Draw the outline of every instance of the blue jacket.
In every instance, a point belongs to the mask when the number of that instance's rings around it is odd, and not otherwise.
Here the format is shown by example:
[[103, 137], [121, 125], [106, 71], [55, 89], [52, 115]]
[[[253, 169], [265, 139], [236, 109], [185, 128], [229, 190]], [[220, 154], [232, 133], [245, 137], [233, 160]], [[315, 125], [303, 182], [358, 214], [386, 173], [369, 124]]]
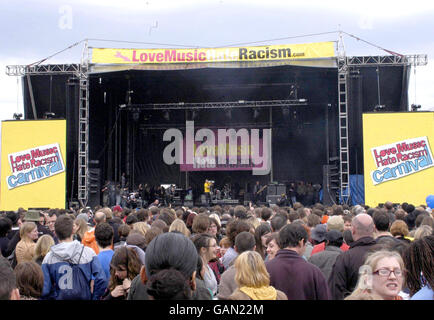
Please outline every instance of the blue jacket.
[[[75, 240], [71, 242], [65, 242], [52, 246], [50, 251], [45, 257], [42, 263], [42, 268], [44, 276], [44, 285], [41, 299], [57, 299], [62, 290], [66, 290], [71, 289], [73, 280], [71, 264], [77, 264], [82, 271], [86, 279], [86, 283], [90, 285], [90, 281], [94, 279], [94, 291], [91, 297], [94, 300], [99, 300], [106, 288], [107, 283], [105, 278], [105, 274], [100, 262], [95, 253], [91, 248], [85, 246], [83, 250], [83, 244]], [[77, 296], [75, 300], [85, 299], [88, 288], [83, 288], [78, 290], [74, 288], [77, 291], [81, 292], [82, 296]]]

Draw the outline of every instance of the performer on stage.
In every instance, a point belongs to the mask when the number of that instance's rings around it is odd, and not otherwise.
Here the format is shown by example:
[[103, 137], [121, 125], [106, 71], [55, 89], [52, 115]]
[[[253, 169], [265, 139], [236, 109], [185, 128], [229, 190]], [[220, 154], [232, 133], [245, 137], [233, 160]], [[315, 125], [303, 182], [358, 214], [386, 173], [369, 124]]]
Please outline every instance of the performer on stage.
[[256, 183], [253, 188], [253, 201], [255, 204], [260, 200], [262, 200], [262, 193], [265, 188], [265, 186], [261, 186], [259, 181], [256, 181]]
[[206, 201], [209, 206], [211, 199], [211, 193], [210, 195], [212, 184], [213, 186], [212, 182], [207, 179], [206, 178], [204, 185], [204, 192], [206, 196]]

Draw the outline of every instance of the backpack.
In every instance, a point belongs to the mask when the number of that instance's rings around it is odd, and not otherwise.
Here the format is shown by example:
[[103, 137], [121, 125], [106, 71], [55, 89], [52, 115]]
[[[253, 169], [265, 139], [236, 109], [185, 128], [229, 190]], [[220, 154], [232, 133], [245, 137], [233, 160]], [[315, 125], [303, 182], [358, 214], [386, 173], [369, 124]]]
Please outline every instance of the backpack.
[[77, 265], [71, 261], [68, 261], [69, 265], [61, 265], [58, 270], [59, 273], [63, 274], [58, 281], [59, 293], [56, 300], [91, 300], [90, 284], [84, 272], [79, 265], [82, 254], [85, 246], [83, 245]]

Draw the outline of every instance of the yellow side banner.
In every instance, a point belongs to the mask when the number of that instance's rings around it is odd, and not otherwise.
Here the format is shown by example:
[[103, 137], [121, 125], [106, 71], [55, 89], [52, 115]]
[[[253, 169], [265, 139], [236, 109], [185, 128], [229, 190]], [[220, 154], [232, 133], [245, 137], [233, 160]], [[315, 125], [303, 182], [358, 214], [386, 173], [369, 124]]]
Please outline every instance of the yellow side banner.
[[1, 181], [0, 210], [16, 210], [21, 207], [26, 209], [31, 208], [65, 208], [66, 192], [66, 120], [36, 120], [32, 121], [2, 121], [1, 141]]
[[248, 47], [209, 48], [196, 49], [192, 48], [186, 49], [126, 49], [104, 48], [92, 48], [92, 56], [91, 63], [98, 64], [153, 64], [184, 63], [236, 62], [284, 60], [329, 58], [335, 56], [334, 42], [321, 42], [319, 43], [262, 46]]
[[417, 206], [421, 204], [426, 204], [426, 197], [434, 193], [434, 112], [409, 112], [405, 113], [363, 114], [364, 177], [365, 187], [365, 203], [374, 207], [381, 203], [388, 201], [395, 203], [407, 202]]

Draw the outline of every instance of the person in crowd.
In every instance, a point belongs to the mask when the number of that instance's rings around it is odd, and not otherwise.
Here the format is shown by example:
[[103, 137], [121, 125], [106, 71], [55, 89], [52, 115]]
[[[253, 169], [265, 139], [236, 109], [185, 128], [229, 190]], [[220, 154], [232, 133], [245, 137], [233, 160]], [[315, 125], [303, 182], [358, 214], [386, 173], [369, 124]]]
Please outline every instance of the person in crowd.
[[394, 215], [395, 209], [393, 203], [390, 201], [386, 201], [384, 204], [384, 210], [388, 216], [389, 218], [390, 224], [391, 224], [396, 220], [395, 213]]
[[307, 218], [307, 225], [310, 229], [312, 232], [312, 229], [316, 227], [317, 225], [321, 224], [321, 218], [316, 214], [310, 214]]
[[389, 232], [391, 223], [390, 216], [385, 210], [375, 210], [373, 216], [372, 216], [374, 223], [375, 228], [374, 229], [374, 237], [377, 243], [380, 243], [383, 239], [387, 238], [388, 239], [392, 239], [396, 241], [392, 234]]
[[213, 297], [217, 295], [218, 289], [218, 285], [216, 277], [212, 269], [208, 264], [209, 262], [217, 257], [217, 246], [216, 239], [210, 235], [205, 233], [204, 233], [193, 236], [192, 240], [196, 248], [199, 255], [202, 259], [205, 270], [204, 279], [206, 287], [210, 289], [213, 295]]
[[20, 300], [20, 293], [16, 281], [16, 276], [7, 259], [0, 255], [0, 300]]
[[107, 289], [103, 297], [104, 300], [126, 300], [130, 289], [132, 280], [139, 274], [142, 265], [138, 256], [134, 249], [125, 246], [117, 249], [114, 253], [110, 263], [110, 276]]
[[326, 243], [325, 250], [321, 251], [316, 254], [311, 256], [307, 261], [317, 266], [323, 273], [326, 280], [328, 281], [334, 264], [338, 255], [340, 255], [343, 251], [339, 248], [342, 246], [343, 238], [342, 233], [337, 230], [330, 230], [325, 234]]
[[390, 232], [395, 238], [405, 242], [409, 243], [414, 239], [410, 237], [409, 236], [409, 229], [407, 223], [401, 220], [395, 220], [397, 221], [393, 222], [390, 228]]
[[[175, 232], [169, 232], [157, 236], [148, 245], [146, 253], [146, 264], [141, 268], [140, 275], [133, 280], [128, 296], [128, 300], [145, 300], [149, 299], [147, 291], [147, 281], [154, 275], [156, 275], [165, 270], [174, 269], [182, 273], [189, 285], [192, 291], [193, 299], [195, 298], [196, 286], [196, 272], [199, 258], [202, 261], [198, 254], [195, 246], [191, 240], [182, 234]], [[151, 290], [151, 295], [157, 294]], [[165, 288], [160, 289], [165, 291]], [[211, 299], [211, 294], [208, 298]]]
[[126, 242], [126, 246], [135, 250], [142, 265], [145, 263], [146, 240], [145, 236], [144, 236], [140, 233], [136, 231], [132, 230], [127, 238]]
[[151, 227], [151, 229], [146, 233], [145, 238], [145, 240], [146, 248], [152, 240], [157, 236], [163, 233], [164, 233], [161, 228], [155, 227]]
[[151, 228], [158, 228], [162, 230], [164, 232], [168, 232], [169, 230], [169, 228], [165, 221], [161, 219], [157, 219], [152, 223]]
[[181, 272], [175, 269], [166, 269], [156, 274], [151, 276], [148, 282], [148, 287], [147, 292], [150, 300], [192, 300], [192, 290], [189, 282]]
[[131, 229], [128, 225], [124, 224], [123, 224], [119, 226], [118, 230], [119, 238], [119, 242], [115, 243], [114, 242], [114, 247], [115, 251], [119, 246], [121, 246], [125, 245], [126, 241], [127, 238], [131, 230]]
[[270, 224], [271, 226], [272, 232], [277, 232], [286, 225], [288, 220], [287, 220], [286, 216], [278, 215], [276, 214], [271, 220]]
[[86, 232], [85, 232], [81, 243], [86, 246], [94, 250], [95, 254], [99, 254], [99, 250], [95, 237], [95, 227], [99, 224], [105, 222], [106, 222], [106, 214], [102, 211], [97, 211], [94, 216], [94, 220], [95, 226]]
[[113, 228], [106, 222], [98, 224], [95, 228], [95, 238], [98, 246], [99, 252], [97, 256], [106, 275], [107, 283], [110, 276], [110, 265], [112, 258], [114, 254], [113, 247], [113, 232], [114, 234]]
[[57, 210], [53, 209], [48, 211], [47, 222], [48, 229], [49, 229], [52, 234], [54, 234], [55, 230], [54, 226], [56, 221], [57, 221], [58, 215], [58, 214]]
[[401, 290], [404, 280], [404, 263], [399, 253], [394, 251], [382, 250], [372, 252], [368, 255], [364, 264], [359, 271], [360, 275], [356, 286], [349, 299], [351, 299], [353, 295], [359, 296], [363, 292], [371, 293], [383, 300], [402, 300], [402, 298], [399, 294]]
[[329, 286], [333, 299], [338, 300], [342, 300], [353, 291], [357, 283], [360, 266], [364, 263], [366, 253], [377, 244], [376, 243], [373, 237], [374, 229], [374, 225], [371, 215], [360, 213], [353, 218], [352, 223], [352, 237], [355, 241], [350, 244], [350, 249], [344, 252], [338, 256], [335, 263], [330, 277], [328, 281]]
[[50, 250], [53, 245], [55, 245], [54, 239], [48, 234], [45, 234], [38, 238], [37, 243], [36, 241], [34, 260], [37, 264], [41, 266], [44, 258]]
[[77, 217], [74, 221], [74, 229], [73, 227], [74, 240], [81, 242], [84, 237], [84, 234], [88, 231], [89, 227], [87, 221], [81, 217]]
[[233, 263], [238, 255], [234, 248], [235, 243], [235, 239], [238, 234], [244, 231], [250, 232], [250, 225], [242, 220], [236, 219], [228, 223], [227, 230], [226, 234], [229, 240], [230, 240], [231, 246], [226, 252], [222, 259], [222, 262], [224, 266], [225, 270], [227, 270]]
[[[340, 233], [344, 232], [344, 221], [341, 215], [334, 215], [328, 218], [326, 225], [326, 232], [333, 230], [336, 230], [340, 232]], [[325, 247], [325, 243], [324, 241], [314, 246], [312, 250], [311, 255], [324, 251]], [[342, 244], [340, 250], [345, 251], [349, 250], [349, 246], [347, 244], [343, 243]], [[339, 212], [343, 208], [338, 206], [335, 211], [335, 212]], [[325, 233], [324, 235], [324, 240], [325, 238]]]
[[[12, 227], [7, 234], [8, 239], [11, 241], [17, 233], [19, 237], [19, 232], [20, 226], [22, 223], [19, 216], [16, 212], [12, 211], [7, 211], [5, 217], [9, 219], [11, 221], [12, 225]], [[19, 240], [15, 243], [15, 244], [13, 248], [10, 252], [6, 252], [6, 255], [4, 256], [9, 256], [13, 250], [14, 249], [15, 249], [16, 244]]]
[[222, 259], [224, 256], [227, 250], [230, 248], [231, 244], [231, 243], [228, 237], [224, 236], [219, 243], [220, 251], [220, 257], [219, 259], [222, 264]]
[[304, 227], [299, 223], [286, 225], [279, 232], [279, 244], [281, 248], [277, 253], [274, 259], [266, 263], [266, 268], [270, 275], [270, 284], [285, 293], [289, 300], [326, 300], [330, 299], [330, 292], [326, 281], [320, 269], [306, 261], [302, 256], [305, 250], [308, 239], [308, 234]]
[[263, 260], [264, 258], [265, 260], [266, 252], [266, 242], [267, 238], [271, 233], [271, 225], [266, 222], [262, 222], [255, 230], [256, 250], [261, 256]]
[[18, 264], [25, 261], [32, 261], [35, 255], [35, 249], [36, 245], [35, 241], [37, 241], [38, 237], [38, 230], [36, 224], [33, 222], [25, 222], [20, 229], [20, 236], [21, 240], [18, 243], [15, 249], [16, 260]]
[[213, 214], [209, 216], [210, 223], [207, 232], [216, 238], [217, 244], [222, 238], [222, 236], [220, 232], [220, 226], [221, 228], [220, 221], [216, 219], [218, 219], [218, 216], [215, 214]]
[[417, 240], [427, 236], [429, 236], [433, 234], [433, 230], [431, 226], [427, 225], [421, 225], [420, 227], [415, 230], [414, 236], [414, 240]]
[[412, 242], [403, 254], [403, 258], [406, 271], [406, 283], [410, 293], [411, 300], [434, 300], [434, 242], [434, 235], [430, 235], [419, 239]]
[[144, 237], [151, 227], [145, 222], [139, 221], [135, 223], [134, 223], [132, 227], [133, 230], [138, 230]]
[[127, 217], [126, 215], [125, 224], [126, 224], [132, 228], [135, 223], [139, 222], [139, 221], [136, 214], [132, 213], [130, 213]]
[[101, 209], [99, 209], [105, 213], [106, 221], [113, 229], [114, 232], [113, 237], [114, 238], [113, 241], [115, 243], [119, 241], [118, 229], [120, 224], [117, 219], [114, 219], [113, 215], [113, 211], [108, 207], [104, 207]]
[[345, 243], [349, 246], [351, 246], [351, 243], [355, 241], [353, 240], [352, 235], [352, 231], [351, 229], [349, 230], [345, 230], [343, 233], [343, 238]]
[[272, 232], [268, 237], [266, 241], [266, 254], [267, 254], [264, 260], [267, 261], [269, 261], [275, 258], [277, 252], [281, 249], [278, 243], [279, 239], [279, 235], [278, 232]]
[[[320, 244], [324, 244], [325, 240], [325, 236], [327, 232], [327, 228], [326, 224], [318, 224], [316, 227], [311, 230], [310, 242], [313, 244], [314, 248], [320, 248], [318, 247]], [[311, 254], [312, 256], [312, 251]]]
[[255, 251], [245, 251], [238, 256], [235, 262], [235, 268], [236, 272], [235, 277], [235, 281], [238, 287], [228, 298], [230, 300], [288, 300], [287, 296], [281, 291], [270, 285], [270, 278], [261, 255]]
[[12, 267], [15, 267], [17, 263], [15, 250], [17, 245], [21, 239], [20, 234], [20, 230], [24, 222], [31, 222], [35, 224], [37, 228], [37, 232], [38, 236], [45, 234], [50, 234], [56, 241], [57, 239], [53, 233], [44, 226], [39, 223], [40, 215], [39, 211], [35, 210], [30, 210], [28, 211], [19, 211], [22, 213], [18, 213], [18, 220], [17, 224], [19, 225], [18, 230], [13, 227], [11, 231], [8, 235], [8, 238], [12, 232], [14, 234], [10, 239], [7, 250], [6, 251], [6, 255], [12, 263]]
[[206, 268], [203, 263], [203, 259], [199, 256], [198, 258], [197, 265], [195, 281], [196, 285], [196, 289], [194, 293], [193, 298], [196, 300], [208, 300], [213, 299], [213, 293], [211, 289], [207, 287], [207, 286], [205, 282], [205, 273], [207, 269]]
[[[233, 263], [222, 275], [221, 280], [219, 286], [218, 295], [218, 299], [226, 299], [236, 290], [237, 286], [235, 281], [235, 277], [236, 269]], [[255, 250], [256, 244], [255, 237], [249, 232], [244, 231], [237, 235], [235, 239], [235, 244], [234, 248], [237, 253], [240, 254], [246, 251], [251, 251]]]
[[183, 234], [187, 237], [189, 238], [191, 234], [184, 222], [183, 220], [179, 219], [175, 219], [174, 221], [169, 228], [169, 232], [179, 232]]
[[6, 254], [8, 246], [10, 240], [7, 236], [10, 231], [12, 228], [12, 223], [10, 219], [5, 217], [1, 217], [0, 220], [0, 252], [2, 256], [6, 257]]
[[[94, 251], [78, 242], [73, 240], [73, 219], [67, 215], [62, 215], [57, 220], [55, 224], [55, 232], [59, 240], [59, 244], [52, 246], [50, 250], [43, 260], [42, 267], [44, 275], [44, 286], [41, 299], [72, 300], [98, 300], [104, 292], [106, 283], [104, 272], [98, 259]], [[74, 269], [72, 265], [78, 265], [81, 271]], [[93, 278], [93, 291], [91, 292], [90, 282]], [[65, 272], [69, 272], [70, 276], [65, 277]], [[75, 277], [74, 271], [78, 273]], [[85, 276], [85, 279], [80, 278]]]
[[273, 212], [272, 211], [270, 208], [265, 207], [263, 208], [256, 208], [259, 209], [259, 217], [261, 218], [261, 222], [263, 222], [270, 223], [270, 219], [272, 215]]
[[163, 208], [160, 212], [159, 217], [158, 215], [158, 220], [161, 220], [165, 222], [168, 227], [170, 227], [171, 223], [176, 219], [176, 215], [172, 210], [167, 208]]
[[16, 277], [17, 287], [20, 293], [20, 300], [39, 300], [41, 296], [43, 288], [44, 282], [44, 278], [42, 269], [40, 265], [33, 261], [27, 261], [25, 262], [18, 263], [14, 270]]
[[192, 226], [192, 235], [199, 234], [207, 232], [210, 225], [210, 220], [207, 214], [203, 213], [201, 213], [194, 217], [194, 218]]
[[344, 231], [347, 230], [351, 230], [351, 223], [354, 216], [352, 214], [348, 214], [343, 216], [344, 224]]

